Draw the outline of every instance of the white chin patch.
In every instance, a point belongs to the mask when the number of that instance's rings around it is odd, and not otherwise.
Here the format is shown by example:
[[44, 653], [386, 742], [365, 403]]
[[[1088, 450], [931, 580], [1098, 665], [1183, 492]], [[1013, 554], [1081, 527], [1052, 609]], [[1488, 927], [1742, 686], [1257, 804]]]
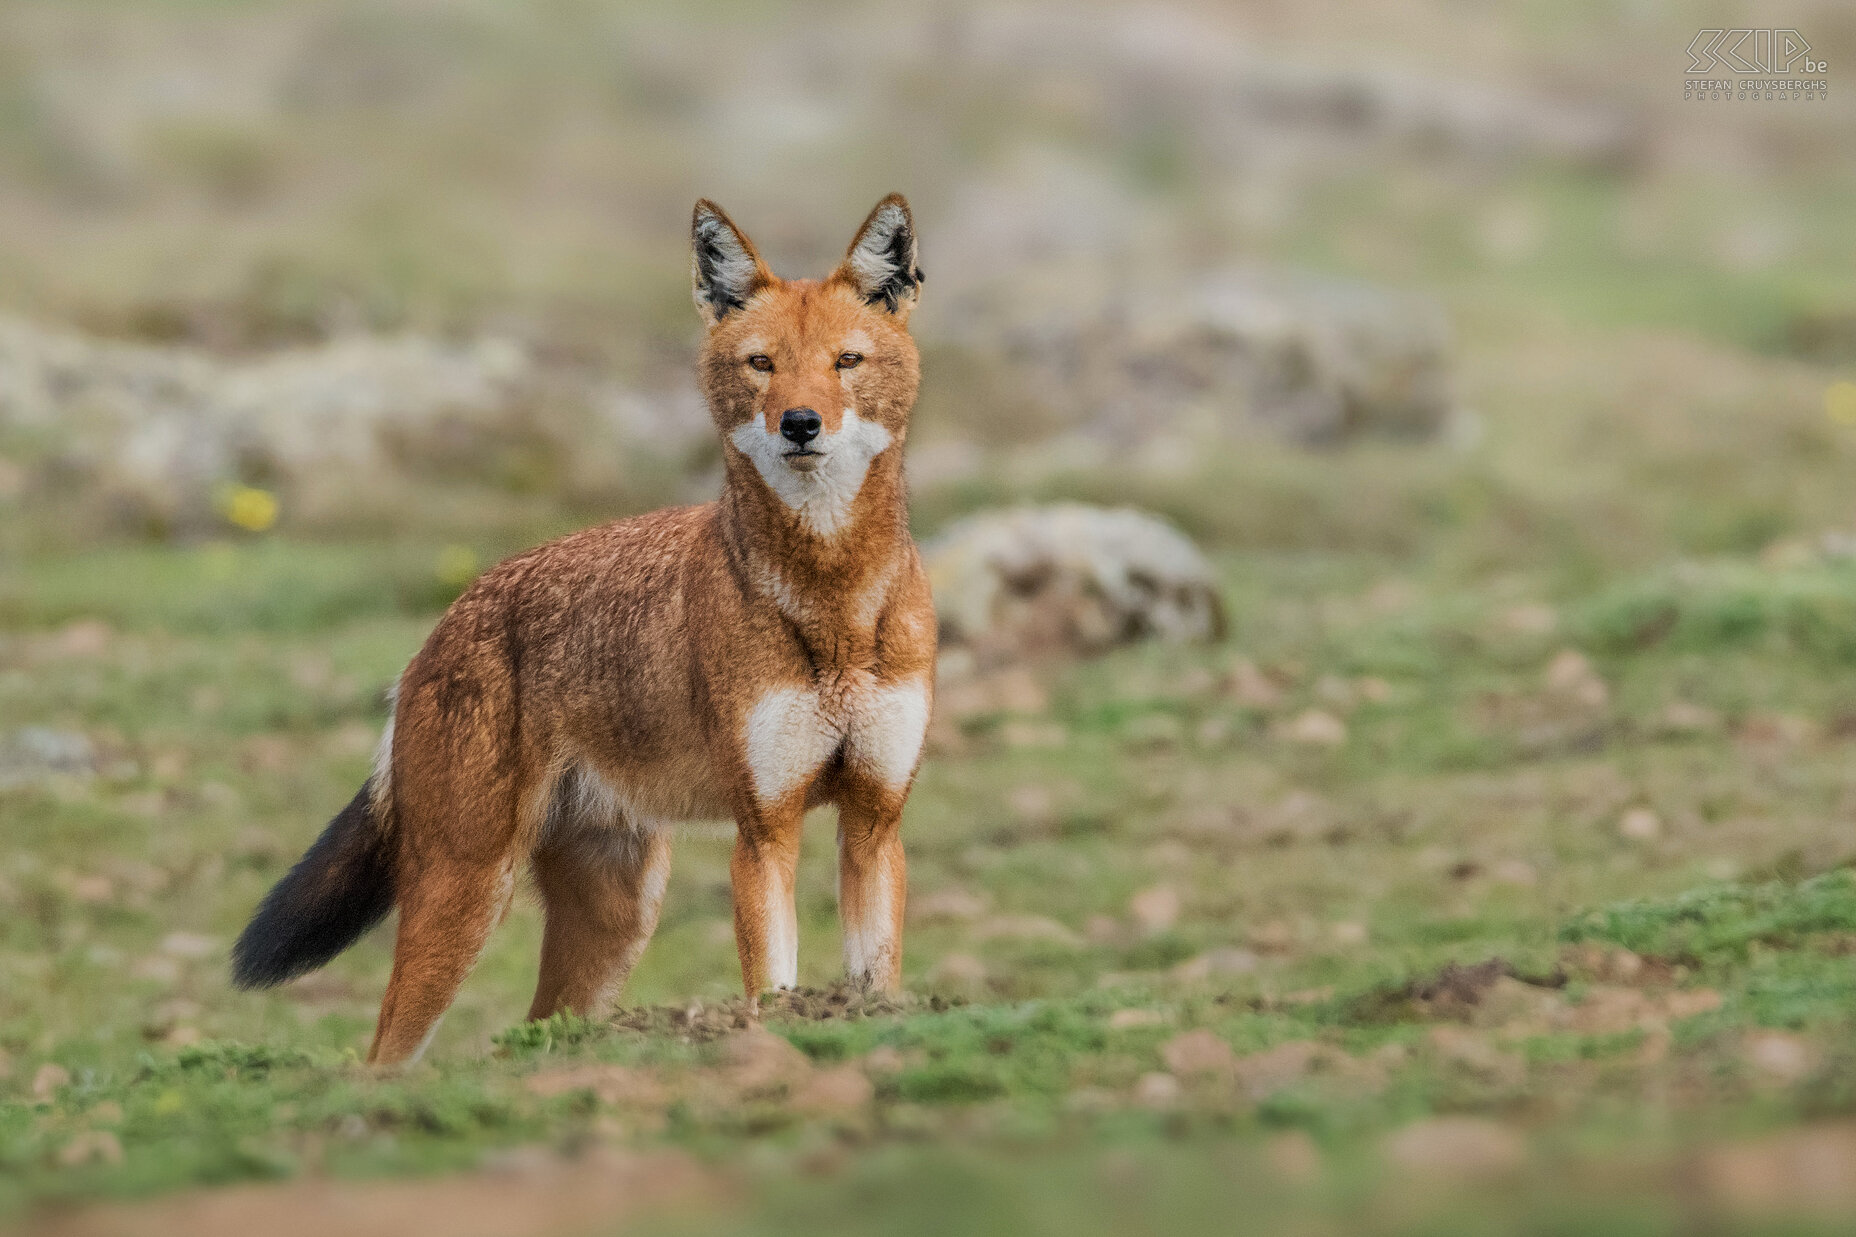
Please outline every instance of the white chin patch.
[[733, 430], [729, 441], [752, 462], [766, 485], [819, 536], [832, 537], [846, 525], [871, 461], [892, 443], [892, 434], [879, 423], [860, 418], [853, 410], [846, 409], [838, 432], [821, 436], [810, 445], [824, 454], [810, 473], [792, 470], [783, 456], [790, 445], [780, 434], [766, 432], [763, 419], [757, 418]]

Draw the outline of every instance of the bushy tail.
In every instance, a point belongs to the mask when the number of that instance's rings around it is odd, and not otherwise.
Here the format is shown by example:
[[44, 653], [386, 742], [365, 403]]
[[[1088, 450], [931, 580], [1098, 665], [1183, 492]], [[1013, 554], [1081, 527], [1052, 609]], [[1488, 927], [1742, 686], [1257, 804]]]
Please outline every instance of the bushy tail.
[[384, 822], [378, 818], [372, 800], [373, 782], [370, 778], [291, 870], [267, 894], [233, 948], [231, 973], [236, 987], [247, 989], [275, 986], [327, 963], [387, 915], [395, 900], [395, 872]]

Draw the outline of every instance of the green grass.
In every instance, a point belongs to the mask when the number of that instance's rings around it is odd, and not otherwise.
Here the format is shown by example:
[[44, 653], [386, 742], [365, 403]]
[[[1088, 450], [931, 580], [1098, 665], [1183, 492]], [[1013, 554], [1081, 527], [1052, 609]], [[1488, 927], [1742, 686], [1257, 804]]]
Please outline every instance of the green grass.
[[[1363, 603], [1380, 571], [1358, 556], [1228, 555], [1237, 648], [1140, 648], [1043, 676], [1060, 747], [1011, 747], [1010, 714], [962, 717], [963, 749], [931, 759], [909, 809], [913, 922], [905, 982], [952, 999], [865, 1018], [770, 1020], [816, 1070], [869, 1067], [873, 1098], [850, 1113], [819, 1115], [799, 1101], [800, 1081], [738, 1095], [724, 1047], [657, 1017], [645, 1032], [572, 1019], [513, 1025], [532, 977], [539, 925], [526, 905], [500, 933], [419, 1071], [379, 1080], [358, 1066], [387, 963], [387, 938], [373, 935], [318, 977], [271, 995], [230, 991], [223, 949], [263, 891], [364, 773], [386, 684], [444, 600], [424, 551], [274, 540], [241, 547], [117, 548], [99, 561], [136, 591], [103, 590], [92, 571], [57, 564], [6, 591], [14, 626], [0, 696], [7, 717], [86, 730], [104, 754], [100, 773], [0, 790], [8, 828], [0, 863], [0, 1046], [11, 1062], [0, 1100], [0, 1208], [325, 1173], [379, 1177], [469, 1169], [498, 1148], [606, 1141], [680, 1149], [749, 1182], [756, 1224], [836, 1214], [861, 1190], [898, 1218], [907, 1199], [961, 1182], [987, 1216], [1079, 1216], [1085, 1232], [1122, 1204], [1076, 1207], [1104, 1156], [1124, 1156], [1134, 1180], [1209, 1190], [1227, 1174], [1269, 1180], [1271, 1148], [1292, 1131], [1316, 1146], [1316, 1184], [1262, 1188], [1258, 1217], [1304, 1214], [1353, 1231], [1480, 1231], [1453, 1210], [1482, 1187], [1466, 1178], [1405, 1227], [1363, 1219], [1403, 1189], [1377, 1149], [1413, 1120], [1465, 1113], [1521, 1131], [1530, 1150], [1513, 1181], [1532, 1225], [1575, 1221], [1543, 1184], [1555, 1171], [1597, 1175], [1606, 1145], [1632, 1143], [1639, 1167], [1581, 1222], [1673, 1232], [1662, 1177], [1718, 1141], [1856, 1113], [1856, 1060], [1846, 1053], [1856, 1001], [1856, 893], [1845, 816], [1856, 782], [1843, 729], [1842, 649], [1821, 636], [1849, 584], [1841, 565], [1727, 563], [1562, 597], [1560, 631], [1514, 630], [1509, 590], [1434, 579], [1393, 607]], [[723, 842], [681, 842], [665, 918], [627, 999], [671, 1006], [726, 998], [734, 981]], [[1444, 1012], [1403, 996], [1444, 967], [1504, 958], [1559, 1014]], [[802, 980], [825, 984], [835, 970], [836, 932], [822, 816], [801, 867]], [[1645, 1058], [1646, 1024], [1584, 1023], [1579, 1009], [1622, 988], [1654, 1004], [1706, 988], [1719, 1002], [1676, 1020], [1664, 1055]], [[529, 1088], [529, 1076], [604, 1061], [654, 1080], [652, 1105]], [[1176, 1099], [1141, 1098], [1177, 1036], [1202, 1029], [1227, 1046], [1236, 1065], [1183, 1075]], [[1561, 698], [1542, 676], [1568, 642], [1585, 647], [1607, 690], [1599, 705]], [[1219, 684], [1239, 650], [1282, 685], [1274, 704], [1233, 702]], [[1774, 1080], [1750, 1063], [1749, 1034], [1797, 1036], [1806, 1072]], [[1339, 747], [1297, 745], [1280, 726], [1311, 707], [1345, 718]], [[1258, 1082], [1246, 1062], [1309, 1042], [1319, 1063]], [[1157, 885], [1179, 896], [1176, 921], [1143, 930], [1130, 900]], [[783, 1185], [774, 1166], [827, 1154], [841, 1169]], [[1620, 814], [1647, 804], [1662, 823], [1654, 839], [1621, 837]], [[1174, 1199], [1180, 1225], [1211, 1224], [1216, 1193]], [[71, 1160], [95, 1130], [113, 1134], [121, 1160]], [[1621, 982], [1601, 959], [1619, 947], [1645, 960], [1642, 977]], [[1710, 709], [1698, 730], [1663, 724], [1673, 701]], [[1194, 977], [1192, 960], [1237, 949], [1249, 963]], [[959, 889], [982, 910], [937, 916], [936, 893]], [[977, 958], [978, 980], [935, 969], [954, 953]], [[1483, 1047], [1466, 1053], [1431, 1032], [1455, 1024]], [[1647, 640], [1635, 615], [1677, 611]], [[110, 625], [73, 646], [77, 615]], [[69, 1082], [35, 1095], [46, 1064]]]
[[[1800, 322], [1850, 311], [1856, 247], [1846, 144], [1774, 125], [1759, 175], [1725, 176], [1670, 155], [1615, 169], [1405, 154], [1272, 182], [1284, 209], [1250, 219], [1251, 168], [1222, 166], [1149, 123], [1095, 133], [1066, 94], [1023, 107], [886, 80], [865, 118], [798, 159], [718, 160], [699, 112], [714, 50], [664, 14], [637, 28], [601, 5], [305, 13], [304, 76], [336, 92], [248, 120], [151, 120], [103, 165], [32, 85], [116, 44], [126, 11], [177, 49], [239, 17], [216, 56], [273, 45], [268, 6], [57, 3], [0, 22], [15, 81], [0, 88], [10, 243], [0, 258], [0, 299], [23, 312], [119, 335], [248, 348], [321, 337], [332, 324], [515, 335], [648, 390], [682, 365], [693, 323], [666, 227], [702, 192], [768, 220], [770, 252], [868, 204], [871, 178], [909, 189], [927, 234], [1021, 144], [1092, 160], [1177, 240], [1130, 239], [1129, 266], [1273, 261], [1431, 292], [1451, 313], [1463, 426], [1435, 446], [1373, 442], [1317, 453], [1256, 440], [1204, 448], [1185, 465], [1048, 472], [1006, 376], [931, 345], [916, 441], [966, 437], [985, 452], [975, 474], [914, 492], [918, 533], [995, 502], [1067, 498], [1140, 505], [1170, 517], [1213, 554], [1232, 621], [1224, 647], [1144, 648], [1033, 669], [1043, 703], [974, 707], [937, 740], [907, 810], [912, 908], [900, 1005], [765, 1022], [792, 1049], [740, 1061], [725, 838], [681, 839], [662, 922], [614, 1019], [518, 1021], [534, 981], [540, 917], [519, 899], [417, 1070], [380, 1078], [360, 1066], [389, 964], [390, 924], [313, 977], [272, 993], [232, 992], [224, 955], [255, 904], [365, 777], [391, 682], [460, 585], [458, 562], [484, 563], [591, 518], [554, 461], [512, 453], [274, 534], [177, 544], [128, 535], [73, 488], [0, 493], [0, 743], [23, 725], [81, 732], [98, 768], [0, 785], [0, 1228], [107, 1199], [158, 1209], [199, 1190], [266, 1182], [286, 1209], [301, 1182], [408, 1182], [436, 1225], [460, 1175], [546, 1200], [613, 1156], [682, 1156], [701, 1185], [634, 1219], [638, 1230], [676, 1234], [1242, 1232], [1345, 1235], [1847, 1233], [1856, 1189], [1842, 1176], [1856, 1096], [1856, 561], [1831, 551], [1850, 530], [1856, 431], [1828, 417], [1824, 394], [1850, 358], [1801, 354]], [[1502, 32], [1531, 31], [1516, 86], [1642, 74], [1643, 48], [1677, 54], [1693, 28], [1633, 4], [1524, 4], [1396, 14], [1413, 61]], [[799, 884], [802, 983], [822, 988], [839, 970], [829, 814], [811, 820]], [[652, 461], [611, 461], [602, 515], [673, 500], [686, 479]], [[0, 455], [39, 468], [54, 435], [11, 429]], [[1294, 721], [1317, 710], [1345, 726], [1340, 743], [1297, 742]], [[1480, 1153], [1437, 1149], [1437, 1120], [1465, 1122]], [[410, 74], [374, 105], [351, 98], [385, 68]], [[756, 41], [778, 19], [707, 6]], [[922, 335], [948, 311], [930, 284]]]

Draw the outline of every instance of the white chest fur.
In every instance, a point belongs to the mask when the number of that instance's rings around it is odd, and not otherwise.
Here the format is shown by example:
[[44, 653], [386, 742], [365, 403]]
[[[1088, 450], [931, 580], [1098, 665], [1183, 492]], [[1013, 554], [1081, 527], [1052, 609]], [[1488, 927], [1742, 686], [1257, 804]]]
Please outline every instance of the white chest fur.
[[872, 678], [840, 692], [824, 693], [807, 686], [776, 687], [759, 697], [742, 723], [744, 748], [756, 795], [764, 803], [775, 803], [808, 779], [841, 749], [847, 766], [891, 789], [901, 790], [913, 775], [928, 723], [929, 699], [926, 684], [917, 678], [885, 684]]

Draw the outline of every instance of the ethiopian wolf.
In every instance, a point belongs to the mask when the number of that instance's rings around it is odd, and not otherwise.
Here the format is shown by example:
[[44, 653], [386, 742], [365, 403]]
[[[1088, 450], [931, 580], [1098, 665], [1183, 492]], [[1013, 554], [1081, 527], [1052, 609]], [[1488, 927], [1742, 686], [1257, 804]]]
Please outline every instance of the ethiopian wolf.
[[902, 450], [919, 380], [919, 356], [906, 326], [923, 281], [908, 204], [892, 194], [873, 209], [836, 269], [821, 281], [776, 279], [746, 235], [711, 201], [698, 202], [692, 224], [694, 297], [705, 326], [699, 380], [722, 441], [726, 475], [719, 500], [589, 528], [505, 561], [484, 574], [453, 604], [403, 673], [373, 773], [295, 867], [268, 893], [234, 949], [233, 976], [243, 988], [275, 985], [327, 962], [398, 905], [395, 957], [368, 1060], [384, 1066], [417, 1058], [510, 903], [522, 865], [529, 866], [546, 912], [539, 978], [529, 1017], [594, 1012], [621, 986], [654, 930], [666, 885], [672, 821], [732, 818], [737, 828], [731, 866], [735, 932], [745, 992], [794, 986], [798, 972], [794, 882], [804, 812], [821, 803], [838, 807], [839, 901], [848, 978], [878, 990], [899, 984], [906, 865], [898, 829], [929, 721], [936, 632], [928, 582], [907, 529]]

